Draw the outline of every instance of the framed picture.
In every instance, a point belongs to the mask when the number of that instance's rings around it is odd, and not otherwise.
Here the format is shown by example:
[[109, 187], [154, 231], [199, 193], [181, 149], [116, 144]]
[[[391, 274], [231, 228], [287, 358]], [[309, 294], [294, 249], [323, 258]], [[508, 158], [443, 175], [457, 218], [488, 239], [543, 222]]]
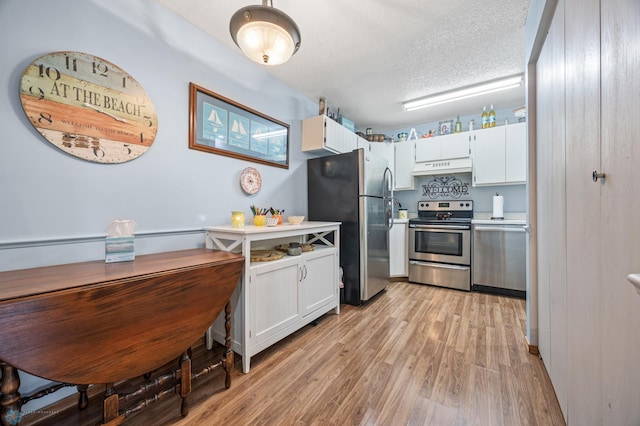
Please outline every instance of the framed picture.
[[439, 124], [439, 135], [444, 135], [452, 133], [453, 129], [453, 120], [449, 120], [445, 121], [440, 121]]
[[189, 119], [189, 148], [277, 167], [289, 169], [289, 125], [240, 104], [190, 82]]

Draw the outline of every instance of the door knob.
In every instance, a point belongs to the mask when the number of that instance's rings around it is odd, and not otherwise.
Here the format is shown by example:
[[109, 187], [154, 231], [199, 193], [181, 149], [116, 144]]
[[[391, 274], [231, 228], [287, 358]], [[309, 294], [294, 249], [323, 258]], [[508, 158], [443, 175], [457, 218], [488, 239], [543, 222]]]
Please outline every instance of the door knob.
[[605, 177], [605, 173], [598, 173], [598, 172], [594, 170], [592, 174], [592, 178], [594, 182], [597, 182], [599, 178], [604, 179]]

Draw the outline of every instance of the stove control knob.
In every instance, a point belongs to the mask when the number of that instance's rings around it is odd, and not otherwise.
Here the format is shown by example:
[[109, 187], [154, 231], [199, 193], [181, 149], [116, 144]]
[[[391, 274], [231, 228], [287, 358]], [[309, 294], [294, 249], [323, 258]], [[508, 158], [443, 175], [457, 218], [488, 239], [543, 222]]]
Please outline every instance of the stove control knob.
[[464, 203], [460, 203], [460, 207], [463, 207], [464, 205]]

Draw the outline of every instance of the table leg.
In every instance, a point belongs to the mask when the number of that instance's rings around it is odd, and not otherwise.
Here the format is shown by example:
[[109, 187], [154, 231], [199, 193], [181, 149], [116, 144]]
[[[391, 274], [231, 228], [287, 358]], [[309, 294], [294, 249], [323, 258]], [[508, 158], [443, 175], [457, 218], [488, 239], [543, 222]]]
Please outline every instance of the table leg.
[[1, 416], [0, 421], [3, 426], [18, 425], [22, 418], [20, 403], [20, 394], [18, 390], [20, 383], [18, 372], [14, 367], [4, 362], [0, 361], [0, 368], [2, 372], [2, 381], [0, 385], [1, 399], [0, 398], [1, 412]]
[[87, 408], [88, 406], [89, 401], [87, 393], [88, 385], [77, 385], [77, 389], [79, 394], [78, 403], [78, 408], [79, 410], [83, 410]]
[[231, 348], [232, 343], [231, 342], [231, 303], [229, 300], [225, 306], [225, 352], [223, 364], [223, 367], [226, 373], [225, 380], [225, 387], [228, 389], [231, 385], [231, 371], [234, 365], [234, 354]]
[[180, 394], [182, 399], [181, 410], [181, 415], [184, 417], [188, 415], [189, 409], [188, 396], [191, 391], [191, 359], [188, 352], [184, 352], [182, 356], [180, 361], [181, 379]]

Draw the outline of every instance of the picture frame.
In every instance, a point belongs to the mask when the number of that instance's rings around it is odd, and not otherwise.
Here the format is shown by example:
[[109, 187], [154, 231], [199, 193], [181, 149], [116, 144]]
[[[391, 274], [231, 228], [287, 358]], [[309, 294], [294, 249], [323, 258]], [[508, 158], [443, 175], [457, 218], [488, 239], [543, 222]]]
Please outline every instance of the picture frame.
[[189, 86], [189, 148], [197, 150], [287, 169], [289, 168], [289, 125], [218, 94], [191, 82]]
[[451, 134], [453, 131], [453, 120], [447, 120], [445, 121], [440, 121], [438, 127], [439, 131], [439, 135], [444, 135]]

